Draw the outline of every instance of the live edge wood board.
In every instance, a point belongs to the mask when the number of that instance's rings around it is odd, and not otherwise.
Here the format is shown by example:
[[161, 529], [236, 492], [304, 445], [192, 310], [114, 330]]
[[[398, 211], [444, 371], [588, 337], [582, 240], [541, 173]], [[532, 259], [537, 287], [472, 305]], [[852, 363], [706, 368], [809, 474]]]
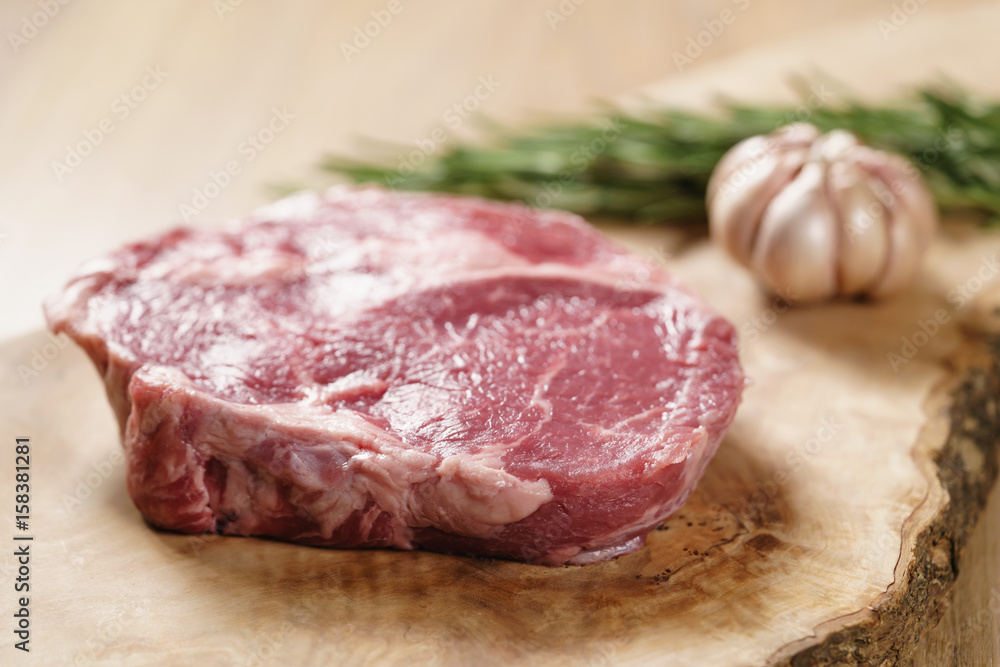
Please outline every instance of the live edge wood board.
[[[2, 425], [10, 461], [0, 463], [2, 507], [13, 507], [13, 439], [31, 438], [32, 655], [40, 664], [205, 665], [253, 664], [638, 665], [744, 665], [907, 664], [922, 631], [934, 624], [947, 603], [959, 553], [997, 475], [1000, 301], [999, 237], [956, 222], [934, 247], [915, 289], [895, 301], [794, 308], [761, 292], [749, 276], [701, 238], [672, 230], [609, 228], [610, 232], [646, 258], [636, 263], [637, 281], [651, 262], [663, 262], [733, 321], [742, 334], [742, 361], [751, 380], [735, 423], [687, 506], [652, 535], [643, 550], [607, 563], [558, 569], [415, 552], [324, 550], [255, 539], [182, 536], [156, 531], [145, 524], [126, 495], [116, 427], [99, 379], [86, 358], [70, 344], [62, 349], [41, 332], [3, 345]], [[0, 558], [0, 583], [14, 580], [13, 559]], [[0, 596], [0, 617], [11, 619], [15, 595]]]

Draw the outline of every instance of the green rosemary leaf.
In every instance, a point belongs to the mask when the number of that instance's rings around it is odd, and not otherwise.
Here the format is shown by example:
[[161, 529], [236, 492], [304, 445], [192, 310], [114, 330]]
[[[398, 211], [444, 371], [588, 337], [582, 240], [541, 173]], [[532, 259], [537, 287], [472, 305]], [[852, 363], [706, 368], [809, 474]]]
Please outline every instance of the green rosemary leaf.
[[[1000, 104], [974, 99], [956, 87], [943, 90], [924, 88], [893, 106], [870, 104], [855, 100], [802, 112], [803, 106], [763, 106], [726, 102], [714, 113], [701, 114], [664, 108], [640, 116], [609, 108], [604, 116], [585, 122], [552, 123], [517, 133], [492, 125], [487, 128], [492, 140], [483, 145], [454, 145], [414, 166], [405, 162], [411, 150], [400, 146], [395, 156], [373, 162], [330, 156], [322, 167], [358, 182], [376, 182], [399, 189], [462, 193], [497, 199], [520, 200], [535, 206], [567, 209], [586, 215], [659, 222], [683, 222], [704, 217], [704, 196], [710, 173], [722, 155], [738, 141], [804, 118], [824, 130], [846, 128], [874, 147], [903, 154], [923, 172], [941, 207], [975, 210], [994, 220], [1000, 219]], [[809, 87], [801, 82], [797, 87], [806, 99]]]

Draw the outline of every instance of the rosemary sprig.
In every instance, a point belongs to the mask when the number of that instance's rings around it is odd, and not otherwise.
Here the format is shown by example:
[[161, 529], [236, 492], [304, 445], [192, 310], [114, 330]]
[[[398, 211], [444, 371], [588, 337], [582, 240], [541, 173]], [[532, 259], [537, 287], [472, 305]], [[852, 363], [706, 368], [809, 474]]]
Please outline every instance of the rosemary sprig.
[[[715, 113], [702, 114], [667, 108], [640, 116], [610, 109], [605, 115], [589, 122], [552, 123], [517, 133], [494, 127], [486, 145], [453, 145], [412, 169], [405, 159], [414, 146], [396, 146], [395, 155], [373, 163], [330, 155], [322, 167], [358, 182], [376, 182], [399, 189], [440, 191], [527, 202], [533, 205], [571, 210], [582, 214], [651, 222], [703, 221], [705, 188], [714, 165], [729, 148], [746, 137], [771, 131], [802, 117], [797, 107], [758, 106], [728, 102]], [[941, 207], [948, 209], [970, 209], [1000, 218], [1000, 103], [976, 101], [958, 89], [938, 90], [923, 87], [894, 107], [853, 101], [810, 109], [807, 120], [823, 129], [848, 128], [872, 146], [906, 155], [924, 174]]]

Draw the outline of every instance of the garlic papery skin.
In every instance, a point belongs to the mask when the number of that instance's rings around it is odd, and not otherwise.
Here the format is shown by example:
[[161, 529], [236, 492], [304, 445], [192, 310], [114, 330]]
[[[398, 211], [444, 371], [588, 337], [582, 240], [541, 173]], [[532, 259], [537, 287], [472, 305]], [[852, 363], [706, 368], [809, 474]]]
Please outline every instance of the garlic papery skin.
[[707, 201], [711, 237], [733, 257], [756, 275], [771, 290], [792, 302], [815, 302], [839, 296], [868, 296], [877, 298], [895, 294], [909, 285], [918, 271], [921, 257], [936, 233], [938, 223], [935, 203], [917, 168], [900, 157], [864, 146], [853, 134], [839, 129], [822, 135], [814, 126], [798, 122], [765, 136], [750, 137], [732, 148], [718, 163], [708, 184]]

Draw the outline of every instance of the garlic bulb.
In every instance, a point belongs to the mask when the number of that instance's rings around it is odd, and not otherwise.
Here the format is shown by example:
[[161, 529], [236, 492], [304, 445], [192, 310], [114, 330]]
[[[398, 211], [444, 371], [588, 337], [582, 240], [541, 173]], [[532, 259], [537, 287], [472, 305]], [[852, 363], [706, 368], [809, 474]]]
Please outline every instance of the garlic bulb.
[[709, 182], [707, 198], [711, 234], [735, 259], [755, 273], [768, 287], [791, 302], [810, 302], [841, 295], [887, 296], [907, 286], [917, 271], [920, 258], [938, 228], [935, 204], [917, 169], [901, 157], [865, 147], [848, 131], [836, 130], [823, 135], [812, 125], [797, 122], [766, 136], [752, 137], [734, 146], [718, 163]]

